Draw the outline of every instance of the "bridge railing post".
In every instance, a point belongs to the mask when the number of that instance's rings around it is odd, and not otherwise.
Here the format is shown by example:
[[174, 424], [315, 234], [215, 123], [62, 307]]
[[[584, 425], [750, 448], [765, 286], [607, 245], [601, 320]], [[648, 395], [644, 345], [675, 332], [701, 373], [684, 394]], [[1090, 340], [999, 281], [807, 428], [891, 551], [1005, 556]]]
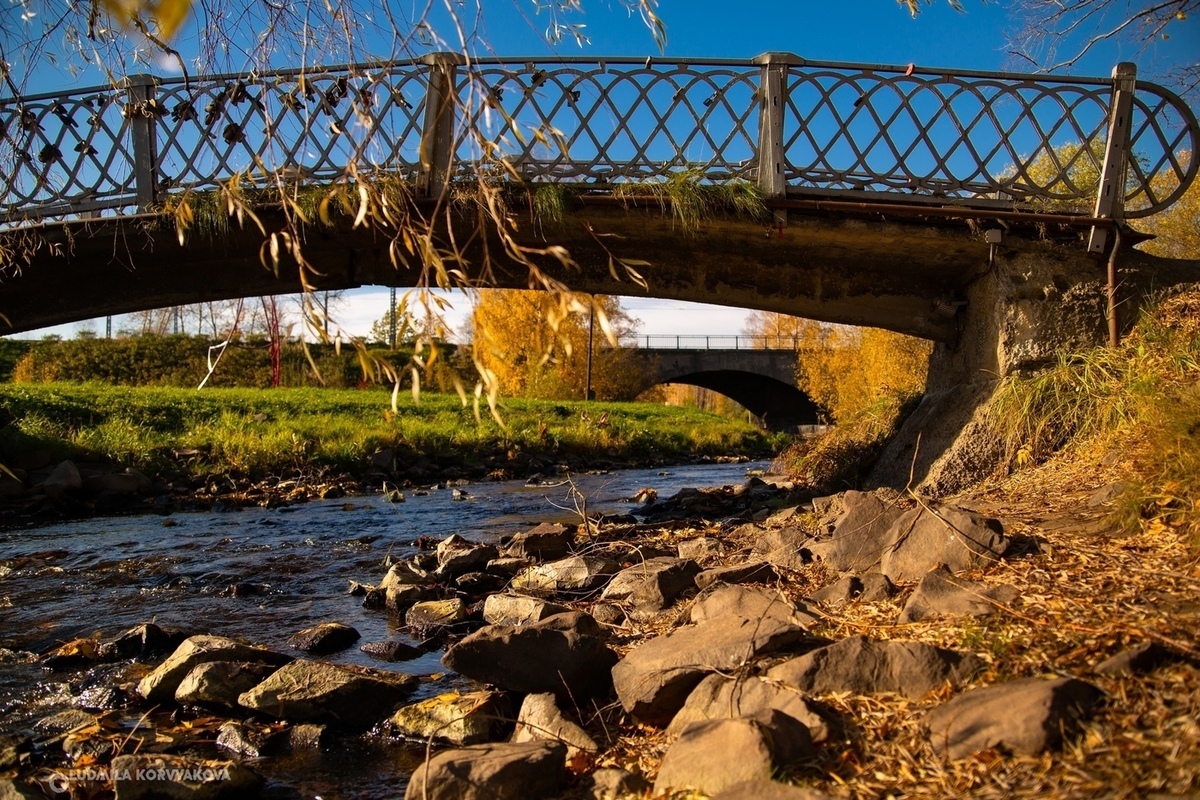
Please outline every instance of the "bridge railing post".
[[129, 76], [125, 82], [127, 101], [124, 112], [129, 124], [132, 137], [134, 191], [139, 212], [150, 211], [156, 203], [157, 197], [156, 171], [158, 162], [156, 128], [159, 115], [156, 103], [156, 79], [152, 75], [139, 74]]
[[[1124, 202], [1129, 153], [1133, 96], [1136, 89], [1136, 64], [1121, 61], [1113, 70], [1113, 91], [1109, 109], [1106, 149], [1098, 187], [1094, 216], [1100, 218], [1111, 219], [1119, 223], [1124, 217]], [[1103, 253], [1107, 242], [1108, 232], [1106, 228], [1092, 227], [1087, 250], [1093, 253]]]
[[430, 69], [420, 147], [420, 165], [417, 182], [419, 193], [429, 198], [440, 195], [448, 182], [453, 166], [455, 143], [456, 108], [458, 104], [457, 89], [457, 68], [466, 61], [460, 54], [451, 52], [428, 53], [422, 60]]
[[[769, 52], [756, 57], [753, 62], [761, 67], [759, 94], [760, 107], [758, 145], [758, 179], [759, 187], [765, 199], [784, 198], [786, 191], [786, 157], [784, 139], [784, 122], [788, 88], [788, 75], [790, 66], [803, 66], [805, 60], [791, 53]], [[785, 217], [776, 222], [787, 222]]]

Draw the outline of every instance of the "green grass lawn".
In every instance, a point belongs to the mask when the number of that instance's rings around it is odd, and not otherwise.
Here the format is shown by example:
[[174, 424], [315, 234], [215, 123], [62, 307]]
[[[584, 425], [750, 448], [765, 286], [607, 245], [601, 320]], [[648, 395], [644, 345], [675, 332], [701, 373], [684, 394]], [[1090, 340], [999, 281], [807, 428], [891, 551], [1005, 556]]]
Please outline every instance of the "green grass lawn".
[[499, 410], [505, 426], [491, 419], [485, 405], [478, 420], [471, 404], [464, 408], [457, 395], [422, 393], [419, 403], [407, 395], [398, 399], [398, 412], [392, 412], [389, 394], [382, 390], [282, 389], [193, 389], [57, 383], [53, 384], [0, 384], [0, 463], [7, 463], [25, 452], [48, 448], [55, 458], [98, 458], [162, 475], [184, 470], [174, 453], [182, 449], [197, 449], [204, 455], [187, 463], [187, 470], [199, 473], [229, 471], [255, 476], [290, 470], [326, 467], [356, 473], [362, 471], [370, 454], [383, 448], [394, 450], [402, 463], [419, 459], [423, 455], [456, 451], [467, 459], [510, 458], [517, 452], [566, 460], [681, 461], [697, 456], [771, 452], [783, 445], [782, 437], [760, 431], [748, 423], [699, 411], [644, 403], [590, 403], [502, 399]]

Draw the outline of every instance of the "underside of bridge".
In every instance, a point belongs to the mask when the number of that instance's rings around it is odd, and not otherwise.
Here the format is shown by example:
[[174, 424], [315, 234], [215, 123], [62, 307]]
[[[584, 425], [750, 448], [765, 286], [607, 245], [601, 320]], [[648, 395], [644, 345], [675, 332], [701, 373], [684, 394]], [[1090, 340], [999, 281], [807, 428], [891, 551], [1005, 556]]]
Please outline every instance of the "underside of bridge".
[[[945, 215], [851, 203], [814, 208], [811, 201], [785, 201], [785, 208], [809, 203], [777, 225], [735, 216], [704, 218], [694, 230], [675, 223], [669, 205], [629, 206], [609, 197], [593, 204], [581, 197], [560, 225], [524, 219], [518, 233], [520, 245], [544, 251], [536, 257], [544, 271], [577, 291], [611, 295], [650, 296], [780, 312], [823, 321], [878, 327], [937, 341], [926, 398], [885, 451], [871, 478], [887, 485], [918, 485], [933, 493], [951, 493], [995, 464], [984, 412], [1001, 378], [1053, 362], [1060, 352], [1077, 352], [1105, 339], [1105, 260], [1088, 252], [1079, 221], [1022, 219], [947, 209]], [[181, 246], [169, 217], [155, 216], [52, 224], [0, 234], [0, 319], [13, 332], [149, 308], [300, 291], [302, 282], [297, 265], [284, 254], [275, 270], [264, 268], [265, 234], [249, 224], [192, 236]], [[394, 238], [344, 217], [327, 226], [309, 225], [302, 242], [312, 288], [335, 290], [374, 284], [404, 288], [431, 281], [418, 263], [397, 268], [388, 254]], [[1143, 292], [1197, 278], [1200, 263], [1156, 258], [1132, 249], [1136, 238], [1128, 231], [1113, 262], [1119, 282], [1114, 292], [1122, 326], [1131, 323]], [[479, 233], [467, 214], [445, 211], [441, 241], [457, 240], [462, 258], [444, 266], [478, 285], [528, 289], [529, 270], [499, 257], [485, 259], [485, 247], [500, 254], [498, 243]], [[736, 395], [753, 380], [740, 376], [693, 382], [730, 395], [775, 424], [781, 412]], [[281, 212], [264, 207], [258, 214], [267, 235], [285, 229]], [[568, 270], [547, 249], [552, 245], [568, 248], [576, 266]], [[623, 274], [620, 259], [633, 262], [648, 284], [643, 287]]]
[[[522, 244], [533, 249], [562, 244], [579, 267], [567, 271], [550, 255], [538, 259], [544, 270], [579, 292], [658, 297], [774, 311], [825, 321], [880, 327], [941, 341], [953, 341], [958, 330], [953, 316], [964, 287], [988, 267], [989, 245], [963, 221], [930, 220], [927, 224], [896, 222], [877, 214], [867, 218], [794, 215], [785, 227], [730, 215], [702, 220], [697, 230], [684, 230], [660, 204], [642, 207], [580, 201], [559, 225], [524, 222], [519, 229]], [[264, 267], [265, 235], [247, 221], [207, 232], [194, 229], [181, 246], [170, 216], [74, 221], [5, 233], [0, 309], [14, 332], [149, 308], [301, 291], [299, 267], [285, 252], [277, 271]], [[335, 218], [330, 226], [314, 224], [305, 228], [302, 251], [316, 272], [308, 278], [319, 289], [337, 290], [367, 285], [412, 287], [427, 279], [418, 264], [397, 268], [389, 256], [392, 238], [366, 225], [355, 228], [348, 218]], [[528, 270], [494, 255], [485, 277], [485, 253], [469, 217], [460, 214], [453, 225], [457, 242], [467, 242], [464, 261], [448, 265], [474, 282], [506, 288], [528, 288]], [[635, 261], [649, 286], [641, 287], [614, 267], [614, 258]], [[258, 213], [267, 234], [285, 229], [282, 213], [265, 207]], [[492, 254], [504, 252], [495, 242], [488, 242]]]
[[794, 431], [797, 426], [817, 424], [818, 420], [818, 408], [806, 394], [793, 385], [789, 385], [771, 377], [741, 371], [721, 370], [680, 375], [670, 378], [669, 382], [696, 386], [722, 394], [740, 404], [756, 417], [764, 426], [772, 430]]

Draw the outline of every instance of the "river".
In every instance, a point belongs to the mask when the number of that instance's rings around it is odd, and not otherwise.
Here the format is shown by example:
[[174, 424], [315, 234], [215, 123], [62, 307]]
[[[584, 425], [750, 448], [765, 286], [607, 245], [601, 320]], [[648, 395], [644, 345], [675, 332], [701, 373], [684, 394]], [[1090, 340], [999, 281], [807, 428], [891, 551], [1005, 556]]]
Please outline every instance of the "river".
[[[94, 634], [112, 635], [142, 622], [231, 636], [286, 652], [288, 636], [313, 624], [334, 619], [359, 629], [363, 642], [397, 639], [413, 642], [383, 611], [362, 609], [360, 599], [347, 594], [349, 580], [377, 583], [386, 571], [386, 560], [412, 555], [417, 537], [443, 538], [455, 532], [471, 540], [490, 541], [544, 521], [578, 522], [566, 484], [475, 483], [457, 488], [467, 496], [457, 500], [449, 487], [420, 494], [407, 489], [405, 502], [391, 503], [378, 495], [319, 501], [281, 508], [92, 519], [0, 533], [0, 649], [41, 653], [61, 642]], [[267, 759], [255, 765], [276, 787], [294, 786], [302, 797], [374, 797], [399, 795], [422, 751], [371, 737], [342, 739], [326, 752]], [[576, 486], [588, 499], [588, 512], [628, 513], [635, 507], [621, 501], [648, 486], [665, 499], [682, 488], [737, 484], [766, 462], [733, 464], [706, 464], [577, 476]], [[0, 733], [27, 732], [37, 719], [72, 705], [81, 688], [98, 675], [43, 672], [38, 664], [0, 651]], [[439, 651], [398, 665], [381, 664], [352, 647], [327, 660], [398, 670], [425, 677], [413, 700], [453, 689], [460, 681], [454, 676], [443, 677]]]

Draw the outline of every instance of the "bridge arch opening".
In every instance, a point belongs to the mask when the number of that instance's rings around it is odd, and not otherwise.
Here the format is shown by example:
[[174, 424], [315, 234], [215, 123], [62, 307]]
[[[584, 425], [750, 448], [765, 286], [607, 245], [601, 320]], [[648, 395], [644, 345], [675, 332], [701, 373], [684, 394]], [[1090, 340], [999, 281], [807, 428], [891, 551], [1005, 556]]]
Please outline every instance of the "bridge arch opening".
[[673, 377], [665, 383], [690, 385], [715, 392], [736, 402], [756, 418], [760, 424], [771, 430], [794, 431], [800, 426], [819, 424], [819, 409], [808, 396], [794, 385], [766, 376], [732, 370], [721, 370]]

